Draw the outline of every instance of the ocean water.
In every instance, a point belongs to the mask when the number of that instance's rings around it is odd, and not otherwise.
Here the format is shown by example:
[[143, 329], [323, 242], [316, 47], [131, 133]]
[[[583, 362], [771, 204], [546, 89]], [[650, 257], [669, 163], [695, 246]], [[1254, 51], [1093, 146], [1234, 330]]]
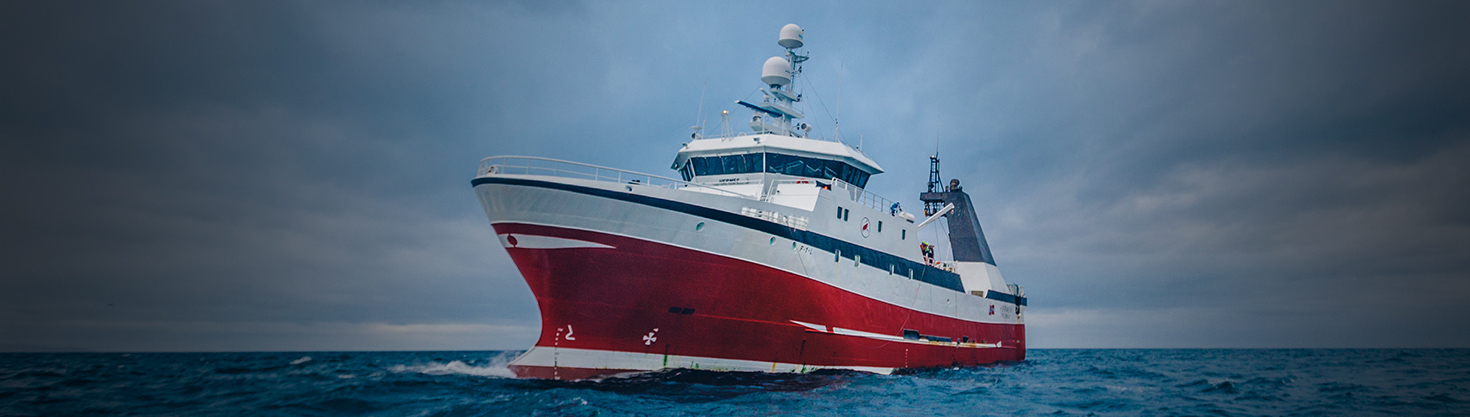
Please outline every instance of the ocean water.
[[1031, 350], [1025, 362], [966, 368], [928, 369], [893, 375], [825, 371], [811, 374], [725, 373], [684, 370], [654, 372], [593, 382], [564, 382], [512, 379], [504, 364], [517, 352], [71, 353], [0, 354], [0, 416], [115, 415], [878, 415], [1425, 415], [1470, 416], [1470, 350]]

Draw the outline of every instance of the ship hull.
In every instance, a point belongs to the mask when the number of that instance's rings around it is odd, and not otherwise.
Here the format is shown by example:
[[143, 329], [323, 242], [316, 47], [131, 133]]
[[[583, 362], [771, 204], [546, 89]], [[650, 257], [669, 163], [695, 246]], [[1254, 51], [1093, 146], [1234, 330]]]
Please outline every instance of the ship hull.
[[[1022, 360], [1025, 356], [1025, 328], [1013, 314], [1010, 322], [958, 317], [960, 297], [975, 297], [955, 292], [945, 295], [926, 284], [842, 265], [841, 256], [823, 258], [798, 244], [768, 240], [739, 231], [721, 232], [717, 222], [659, 208], [524, 182], [476, 184], [497, 236], [536, 297], [543, 327], [535, 346], [510, 364], [517, 376], [556, 379], [582, 379], [621, 373], [672, 368], [778, 372], [799, 372], [834, 367], [889, 374], [894, 369], [970, 365]], [[690, 228], [696, 240], [683, 235], [659, 232]], [[642, 220], [663, 216], [666, 224]], [[702, 246], [698, 233], [711, 233]], [[905, 338], [904, 329], [923, 334]], [[766, 252], [797, 255], [759, 255]], [[678, 227], [694, 221], [695, 227]]]

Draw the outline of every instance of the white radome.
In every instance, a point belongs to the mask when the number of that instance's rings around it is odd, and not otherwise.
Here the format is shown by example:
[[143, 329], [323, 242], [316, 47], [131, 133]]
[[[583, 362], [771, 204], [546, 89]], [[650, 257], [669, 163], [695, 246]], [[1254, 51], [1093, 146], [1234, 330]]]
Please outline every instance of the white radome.
[[775, 86], [783, 86], [788, 84], [792, 81], [790, 73], [791, 65], [784, 57], [772, 57], [765, 61], [763, 66], [761, 79], [764, 84]]
[[795, 24], [786, 24], [780, 31], [780, 35], [778, 40], [778, 44], [783, 47], [790, 49], [800, 48], [804, 45], [802, 28]]

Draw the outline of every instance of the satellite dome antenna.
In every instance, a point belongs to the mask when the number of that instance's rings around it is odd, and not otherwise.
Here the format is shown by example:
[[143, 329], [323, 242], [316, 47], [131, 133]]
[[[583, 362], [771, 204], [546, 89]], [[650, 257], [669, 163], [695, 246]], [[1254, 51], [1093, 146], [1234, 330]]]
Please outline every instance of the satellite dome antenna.
[[792, 68], [790, 63], [785, 57], [771, 57], [763, 64], [761, 81], [774, 89], [790, 84], [792, 81]]
[[803, 31], [797, 24], [786, 24], [780, 31], [780, 35], [778, 40], [778, 44], [783, 47], [789, 49], [795, 49], [804, 46], [803, 35]]
[[800, 65], [810, 57], [796, 53], [796, 49], [804, 46], [803, 29], [795, 24], [787, 24], [779, 31], [778, 44], [787, 50], [784, 56], [777, 56], [766, 59], [762, 67], [761, 80], [768, 88], [761, 89], [765, 96], [765, 101], [759, 105], [741, 101], [736, 102], [755, 111], [756, 115], [751, 119], [750, 126], [755, 133], [771, 133], [804, 137], [810, 129], [803, 129], [792, 120], [805, 117], [795, 109], [794, 103], [799, 102], [803, 96], [792, 91], [792, 83], [802, 70]]

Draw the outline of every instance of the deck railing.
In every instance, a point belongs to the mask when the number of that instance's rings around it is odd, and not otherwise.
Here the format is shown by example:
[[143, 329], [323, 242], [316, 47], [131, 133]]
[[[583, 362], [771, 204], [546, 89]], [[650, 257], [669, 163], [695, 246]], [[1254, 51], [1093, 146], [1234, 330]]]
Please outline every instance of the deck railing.
[[834, 191], [844, 191], [852, 201], [869, 206], [881, 212], [888, 211], [892, 214], [893, 201], [861, 188], [835, 178], [831, 178], [819, 180], [803, 178], [801, 179], [789, 179], [773, 181], [763, 194], [770, 196], [781, 184], [809, 184], [813, 186], [820, 186], [824, 183], [830, 181]]
[[869, 206], [881, 212], [889, 210], [892, 215], [893, 201], [856, 186], [834, 178], [832, 180], [834, 184], [833, 190], [845, 190], [853, 201]]
[[611, 182], [633, 185], [652, 186], [673, 189], [695, 188], [699, 191], [750, 199], [758, 199], [758, 196], [752, 196], [718, 188], [660, 176], [582, 163], [547, 158], [523, 156], [494, 156], [481, 159], [476, 175], [480, 177], [498, 175], [538, 175]]

